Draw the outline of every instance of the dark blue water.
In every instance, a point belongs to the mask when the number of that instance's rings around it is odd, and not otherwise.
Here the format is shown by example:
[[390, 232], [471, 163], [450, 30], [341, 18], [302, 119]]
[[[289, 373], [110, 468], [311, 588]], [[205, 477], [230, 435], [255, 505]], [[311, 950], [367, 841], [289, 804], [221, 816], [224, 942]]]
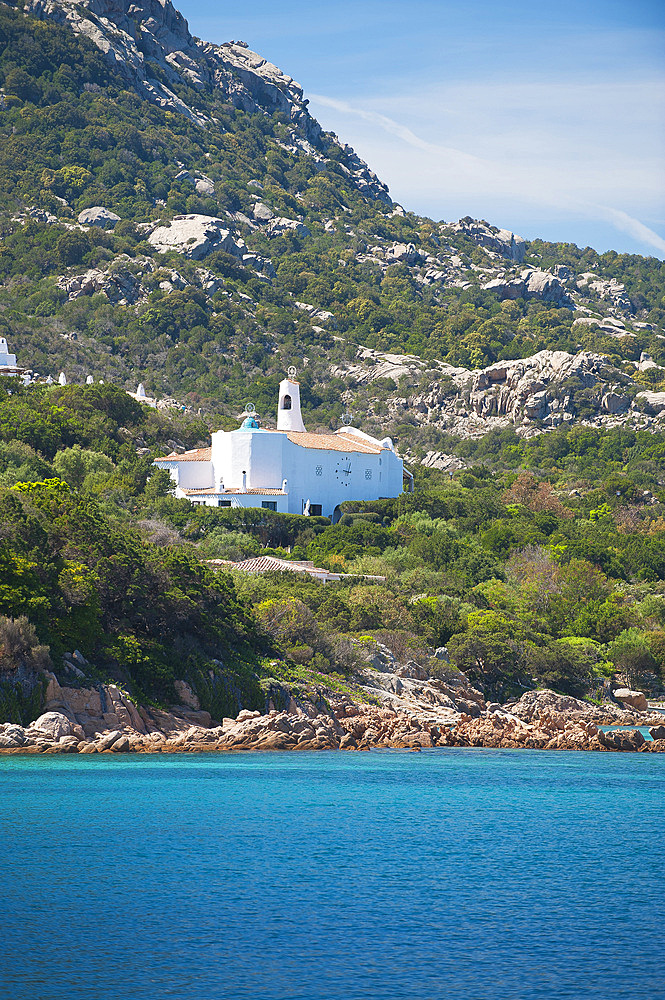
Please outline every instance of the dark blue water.
[[663, 850], [665, 755], [445, 750], [420, 753], [319, 753], [221, 756], [0, 758], [1, 997], [19, 1000], [153, 1000], [164, 997], [203, 1000], [428, 1000], [525, 1000], [547, 998], [658, 1000], [665, 997]]

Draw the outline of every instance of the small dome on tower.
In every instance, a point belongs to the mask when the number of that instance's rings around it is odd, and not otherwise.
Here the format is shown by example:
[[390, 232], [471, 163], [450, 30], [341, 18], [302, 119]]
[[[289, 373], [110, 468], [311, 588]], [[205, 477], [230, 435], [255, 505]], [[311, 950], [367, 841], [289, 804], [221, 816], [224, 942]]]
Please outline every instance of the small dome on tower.
[[252, 429], [259, 429], [259, 423], [257, 419], [253, 416], [247, 416], [243, 421], [241, 425], [241, 429], [247, 430]]

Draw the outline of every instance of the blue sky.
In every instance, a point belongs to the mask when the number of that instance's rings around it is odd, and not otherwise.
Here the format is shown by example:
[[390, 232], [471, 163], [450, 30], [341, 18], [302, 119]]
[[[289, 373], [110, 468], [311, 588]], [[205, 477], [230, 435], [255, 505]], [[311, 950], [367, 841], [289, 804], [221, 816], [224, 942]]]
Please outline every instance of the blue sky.
[[310, 109], [323, 125], [351, 144], [389, 186], [392, 197], [410, 211], [450, 221], [469, 214], [526, 236], [665, 257], [665, 4], [651, 0], [560, 0], [555, 4], [498, 0], [408, 0], [329, 0], [324, 5], [256, 0], [250, 5], [221, 5], [213, 0], [176, 0], [193, 33], [214, 43], [238, 38], [300, 82], [310, 100]]

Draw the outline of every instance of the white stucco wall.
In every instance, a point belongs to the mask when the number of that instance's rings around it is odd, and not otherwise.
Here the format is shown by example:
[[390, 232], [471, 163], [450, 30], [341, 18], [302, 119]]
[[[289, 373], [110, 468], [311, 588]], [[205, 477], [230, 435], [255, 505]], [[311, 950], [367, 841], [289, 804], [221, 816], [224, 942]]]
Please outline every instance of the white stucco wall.
[[[346, 452], [303, 448], [286, 439], [284, 447], [284, 474], [288, 481], [290, 513], [302, 513], [303, 503], [309, 500], [313, 504], [321, 504], [323, 516], [332, 516], [336, 506], [345, 500], [372, 500], [381, 497], [397, 496], [402, 490], [402, 462], [392, 451], [385, 449], [378, 455], [350, 451]], [[350, 467], [350, 474], [346, 474], [343, 470]]]
[[5, 337], [0, 337], [0, 366], [5, 367], [16, 367], [16, 355], [9, 353], [8, 343]]
[[213, 486], [213, 471], [211, 463], [207, 462], [184, 461], [180, 462], [158, 462], [159, 467], [167, 469], [176, 483], [182, 488], [186, 489], [209, 488]]

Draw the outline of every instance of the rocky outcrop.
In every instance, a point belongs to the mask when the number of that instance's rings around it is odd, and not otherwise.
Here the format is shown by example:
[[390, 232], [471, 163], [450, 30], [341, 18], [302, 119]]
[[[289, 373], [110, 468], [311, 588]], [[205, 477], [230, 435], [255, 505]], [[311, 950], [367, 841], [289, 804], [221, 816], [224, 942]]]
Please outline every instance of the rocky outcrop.
[[382, 706], [398, 713], [404, 713], [417, 717], [431, 725], [450, 725], [458, 722], [463, 712], [475, 718], [485, 710], [485, 703], [482, 693], [473, 687], [464, 675], [446, 667], [444, 658], [426, 663], [409, 660], [401, 664], [388, 647], [379, 642], [365, 651], [366, 666], [359, 678], [363, 691]]
[[632, 312], [633, 307], [624, 285], [615, 279], [603, 279], [593, 272], [584, 272], [575, 278], [575, 286], [584, 293], [591, 293], [593, 297], [609, 301], [612, 305], [620, 309]]
[[[518, 434], [528, 436], [579, 419], [575, 393], [584, 389], [585, 422], [597, 426], [616, 426], [629, 420], [638, 421], [641, 426], [659, 426], [663, 416], [645, 416], [641, 399], [648, 396], [655, 410], [665, 414], [665, 393], [640, 393], [633, 404], [630, 391], [631, 378], [602, 355], [586, 351], [573, 354], [563, 351], [541, 351], [528, 358], [500, 361], [476, 371], [453, 367], [443, 362], [426, 362], [414, 356], [383, 353], [361, 347], [358, 362], [331, 368], [332, 376], [349, 378], [360, 384], [370, 384], [376, 379], [391, 378], [397, 383], [404, 375], [420, 383], [426, 370], [431, 387], [408, 397], [399, 394], [387, 399], [388, 410], [397, 421], [406, 410], [417, 424], [433, 426], [466, 437], [480, 437], [489, 430], [513, 425]], [[433, 451], [426, 464], [441, 463], [436, 467], [447, 467], [446, 458]], [[656, 398], [663, 395], [662, 409]], [[596, 409], [593, 415], [587, 414], [590, 407]]]
[[97, 293], [102, 293], [115, 305], [134, 305], [147, 295], [147, 290], [142, 286], [141, 277], [147, 273], [151, 273], [155, 268], [154, 262], [149, 258], [130, 258], [126, 255], [120, 255], [106, 269], [94, 268], [77, 275], [59, 277], [56, 281], [57, 287], [64, 291], [70, 302], [82, 296], [90, 296]]
[[563, 722], [556, 718], [544, 718], [528, 723], [507, 712], [495, 711], [476, 719], [463, 718], [459, 725], [447, 733], [446, 745], [461, 747], [479, 747], [511, 749], [584, 750], [597, 750], [601, 749], [596, 725], [580, 720], [568, 720]]
[[598, 731], [598, 741], [603, 748], [611, 750], [628, 751], [634, 751], [638, 750], [645, 745], [646, 741], [639, 729], [632, 730], [606, 731]]
[[[434, 679], [420, 663], [397, 664], [389, 650], [381, 646], [372, 653], [359, 697], [316, 691], [298, 701], [290, 695], [288, 707], [278, 711], [271, 702], [266, 712], [246, 710], [215, 725], [207, 713], [198, 710], [190, 688], [181, 687], [181, 693], [189, 697], [193, 707], [179, 706], [168, 712], [136, 706], [116, 685], [102, 685], [98, 688], [61, 688], [52, 674], [49, 685], [49, 710], [27, 728], [10, 723], [0, 724], [0, 753], [145, 753], [292, 750], [366, 750], [386, 748], [418, 750], [439, 747], [483, 747], [513, 749], [607, 750], [665, 752], [665, 726], [652, 728], [653, 741], [646, 742], [638, 728], [603, 732], [597, 726], [618, 712], [621, 720], [635, 727], [649, 725], [649, 713], [624, 713], [610, 705], [601, 707], [550, 691], [528, 692], [516, 703], [486, 705], [481, 694], [470, 686], [463, 675]], [[376, 674], [384, 679], [377, 685]]]
[[636, 401], [643, 403], [646, 409], [653, 414], [662, 414], [665, 410], [665, 392], [657, 392], [647, 390], [636, 394]]
[[[513, 715], [527, 722], [544, 717], [557, 717], [573, 720], [582, 720], [600, 725], [646, 725], [659, 721], [657, 713], [649, 712], [646, 700], [634, 699], [639, 704], [631, 705], [629, 709], [623, 709], [611, 702], [606, 702], [601, 705], [557, 693], [550, 689], [526, 691], [517, 702], [503, 706]], [[630, 692], [635, 695], [642, 692]], [[618, 691], [613, 696], [617, 697]]]
[[334, 327], [336, 324], [335, 317], [333, 313], [310, 304], [298, 301], [295, 301], [294, 304], [296, 308], [308, 314], [311, 318], [321, 322], [327, 323]]
[[620, 340], [627, 338], [634, 338], [635, 334], [629, 331], [626, 326], [625, 321], [614, 317], [588, 316], [582, 316], [575, 319], [572, 324], [573, 328], [580, 327], [590, 327], [605, 335]]
[[455, 223], [444, 225], [439, 228], [445, 236], [446, 230], [464, 235], [480, 246], [500, 256], [520, 263], [524, 260], [526, 243], [523, 238], [507, 230], [494, 227], [483, 221], [473, 219], [467, 216]]
[[271, 236], [281, 235], [290, 231], [300, 238], [311, 237], [311, 232], [302, 221], [278, 217], [274, 217], [269, 222], [265, 229], [266, 233]]
[[184, 180], [191, 184], [201, 197], [213, 196], [215, 193], [215, 185], [212, 179], [203, 174], [192, 173], [187, 170], [182, 170], [176, 176], [175, 181]]
[[560, 279], [549, 272], [532, 269], [526, 269], [516, 276], [506, 276], [490, 280], [482, 285], [483, 289], [495, 292], [500, 299], [535, 298], [560, 305], [570, 305], [570, 299]]

